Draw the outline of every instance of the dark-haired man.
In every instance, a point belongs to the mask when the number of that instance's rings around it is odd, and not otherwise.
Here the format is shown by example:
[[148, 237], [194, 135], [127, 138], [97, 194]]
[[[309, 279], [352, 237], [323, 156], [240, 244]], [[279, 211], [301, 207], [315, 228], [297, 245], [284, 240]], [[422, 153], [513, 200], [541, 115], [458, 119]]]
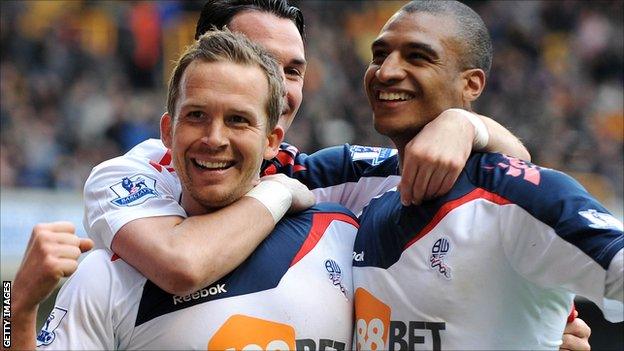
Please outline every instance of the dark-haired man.
[[[360, 217], [360, 227], [354, 249], [354, 271], [357, 349], [422, 350], [511, 349], [558, 349], [574, 294], [582, 295], [597, 304], [610, 321], [623, 321], [624, 280], [622, 223], [615, 218], [576, 182], [567, 175], [500, 154], [475, 153], [469, 159], [461, 175], [449, 193], [420, 205], [403, 206], [395, 189], [371, 201]], [[400, 169], [406, 143], [442, 111], [451, 108], [469, 109], [484, 89], [492, 57], [489, 35], [480, 17], [467, 6], [455, 1], [413, 1], [404, 6], [385, 25], [372, 45], [373, 58], [365, 75], [365, 88], [373, 111], [376, 130], [392, 139], [399, 154], [386, 162]], [[386, 99], [388, 92], [400, 92], [410, 98], [397, 104]]]

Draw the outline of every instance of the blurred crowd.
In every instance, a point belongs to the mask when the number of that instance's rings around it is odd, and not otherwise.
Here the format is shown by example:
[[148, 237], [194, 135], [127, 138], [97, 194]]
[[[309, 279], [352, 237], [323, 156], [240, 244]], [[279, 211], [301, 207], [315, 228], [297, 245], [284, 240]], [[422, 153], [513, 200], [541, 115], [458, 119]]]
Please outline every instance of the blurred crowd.
[[[2, 1], [0, 14], [1, 38], [0, 178], [2, 187], [37, 187], [80, 190], [93, 165], [120, 154], [148, 137], [158, 137], [158, 120], [165, 107], [165, 88], [172, 61], [193, 38], [195, 23], [204, 1]], [[467, 1], [483, 18], [491, 32], [495, 49], [494, 63], [486, 91], [476, 106], [477, 111], [496, 119], [524, 140], [536, 163], [570, 172], [601, 198], [621, 198], [623, 190], [624, 94], [623, 1]], [[374, 132], [361, 80], [370, 56], [370, 44], [382, 25], [403, 2], [385, 1], [327, 1], [295, 1], [302, 9], [307, 23], [306, 53], [309, 64], [305, 82], [304, 103], [286, 140], [307, 152], [346, 142], [370, 145], [389, 145], [388, 141]]]

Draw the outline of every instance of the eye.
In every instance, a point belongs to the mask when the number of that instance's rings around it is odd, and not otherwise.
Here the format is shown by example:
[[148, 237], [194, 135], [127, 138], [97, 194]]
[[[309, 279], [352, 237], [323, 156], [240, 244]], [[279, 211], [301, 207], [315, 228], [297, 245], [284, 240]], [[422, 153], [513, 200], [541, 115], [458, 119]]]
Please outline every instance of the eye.
[[425, 55], [419, 52], [411, 52], [407, 54], [407, 59], [411, 61], [424, 60], [429, 61], [429, 58]]
[[205, 114], [201, 111], [191, 111], [186, 115], [188, 119], [195, 120], [199, 120], [204, 118], [205, 116]]
[[387, 56], [387, 53], [383, 50], [378, 49], [374, 49], [372, 52], [372, 63], [376, 64], [380, 64], [383, 63], [383, 62]]
[[249, 125], [250, 123], [249, 119], [246, 118], [246, 117], [239, 115], [232, 115], [227, 117], [227, 122], [233, 125]]
[[303, 73], [299, 68], [293, 67], [285, 67], [284, 70], [286, 77], [291, 78], [303, 78]]

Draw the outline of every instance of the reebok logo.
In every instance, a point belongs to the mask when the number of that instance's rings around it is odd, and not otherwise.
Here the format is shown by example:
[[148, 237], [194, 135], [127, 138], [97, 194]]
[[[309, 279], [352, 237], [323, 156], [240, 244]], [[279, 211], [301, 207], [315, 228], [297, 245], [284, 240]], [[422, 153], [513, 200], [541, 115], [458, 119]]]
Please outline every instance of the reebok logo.
[[353, 252], [352, 257], [353, 255], [353, 261], [358, 262], [363, 262], [364, 260], [364, 251], [362, 251], [359, 253]]
[[226, 293], [225, 284], [217, 284], [216, 286], [212, 286], [207, 288], [204, 288], [193, 293], [182, 297], [177, 295], [173, 296], [173, 304], [176, 305], [180, 303], [188, 302], [194, 300], [220, 294], [221, 293]]

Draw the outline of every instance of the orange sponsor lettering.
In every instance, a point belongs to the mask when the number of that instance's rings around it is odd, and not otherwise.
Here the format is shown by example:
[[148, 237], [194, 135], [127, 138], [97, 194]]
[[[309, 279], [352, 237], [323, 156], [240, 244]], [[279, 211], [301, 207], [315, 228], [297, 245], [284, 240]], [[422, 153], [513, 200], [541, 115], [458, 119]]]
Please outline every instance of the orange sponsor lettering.
[[295, 350], [295, 331], [293, 327], [288, 325], [262, 319], [241, 315], [232, 315], [213, 336], [207, 346], [208, 350], [223, 350], [232, 351], [255, 350], [277, 351], [278, 350]]
[[374, 351], [387, 349], [388, 334], [390, 327], [390, 319], [391, 311], [390, 307], [378, 299], [365, 289], [359, 288], [355, 292], [355, 302], [356, 336], [357, 340], [356, 347], [357, 350], [370, 350]]

